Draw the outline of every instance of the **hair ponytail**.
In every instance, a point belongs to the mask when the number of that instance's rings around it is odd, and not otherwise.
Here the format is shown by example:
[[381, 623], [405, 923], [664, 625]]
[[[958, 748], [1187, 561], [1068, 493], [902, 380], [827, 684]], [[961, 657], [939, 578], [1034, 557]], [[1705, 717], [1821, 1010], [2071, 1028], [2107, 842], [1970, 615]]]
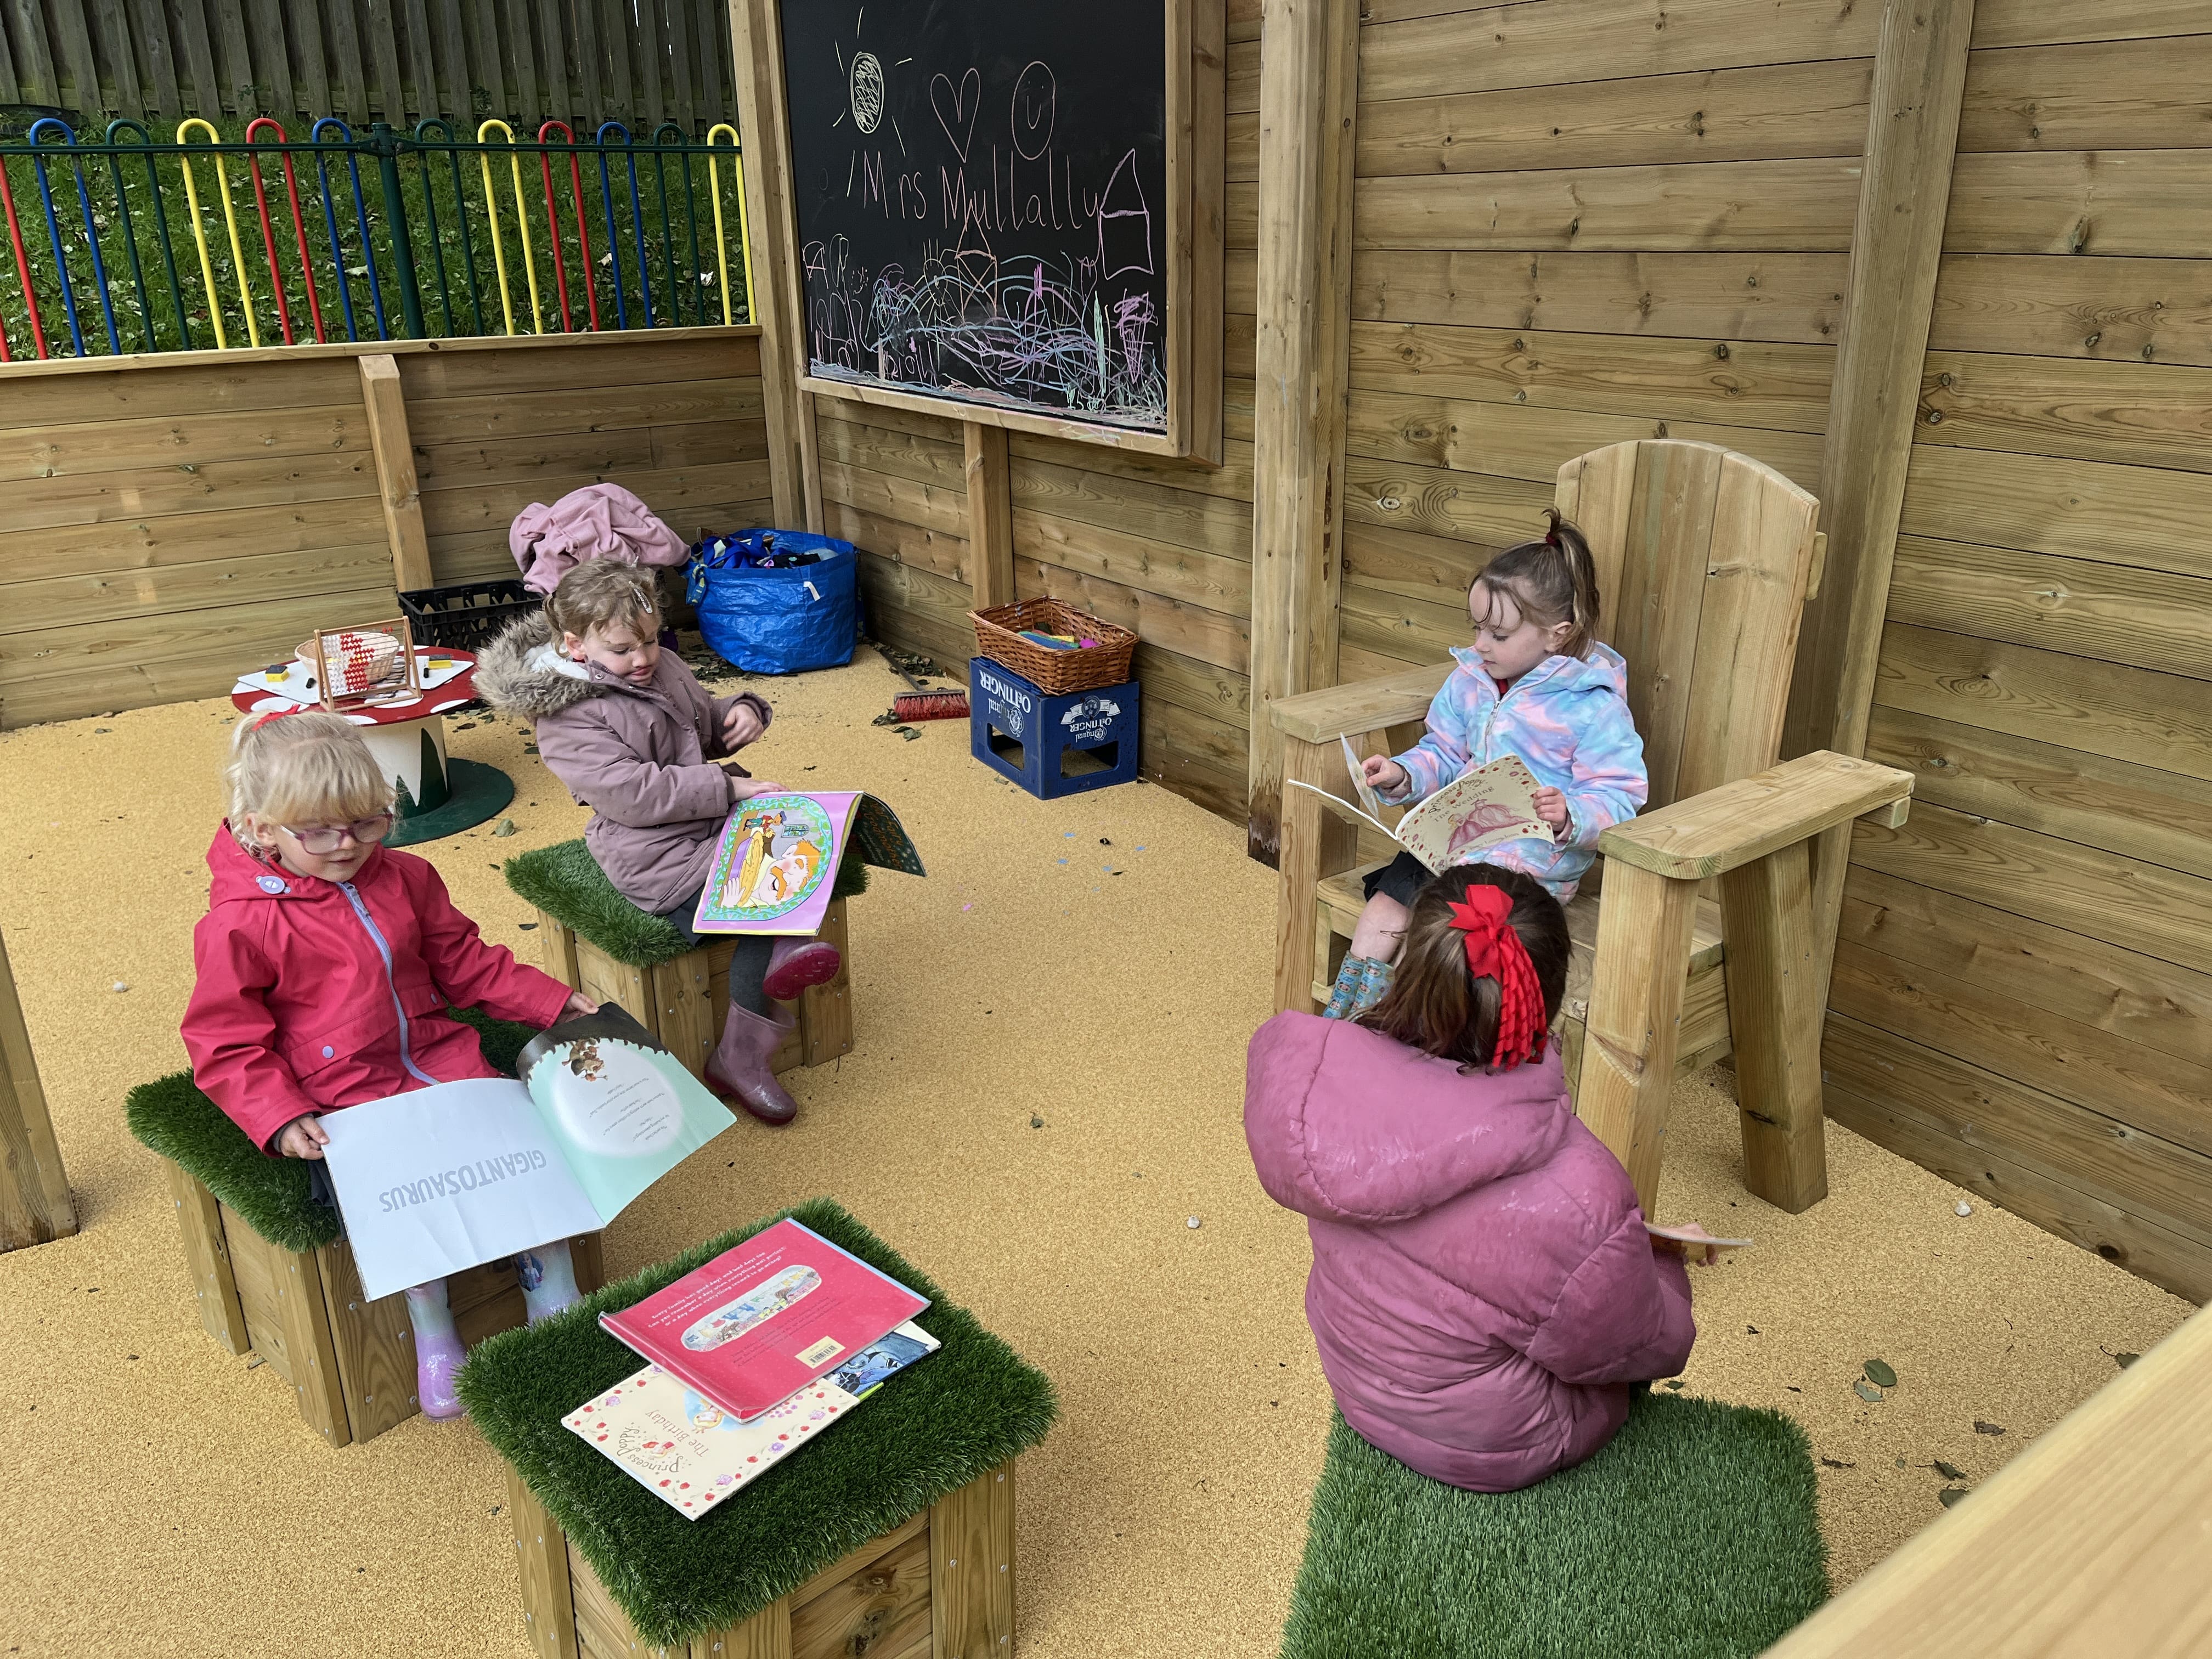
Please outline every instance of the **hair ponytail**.
[[1522, 872], [1482, 863], [1450, 868], [1425, 886], [1411, 909], [1398, 964], [1384, 996], [1357, 1022], [1409, 1046], [1455, 1062], [1464, 1071], [1498, 1069], [1503, 994], [1500, 979], [1473, 976], [1468, 965], [1467, 935], [1454, 923], [1453, 907], [1465, 901], [1470, 889], [1485, 885], [1504, 890], [1512, 901], [1507, 924], [1519, 939], [1540, 991], [1544, 1025], [1555, 1021], [1565, 994], [1571, 944], [1563, 908], [1540, 884]]
[[1553, 508], [1547, 508], [1547, 527], [1543, 537], [1516, 544], [1497, 556], [1474, 580], [1511, 599], [1522, 614], [1547, 628], [1566, 623], [1571, 628], [1557, 654], [1583, 658], [1597, 637], [1601, 600], [1593, 553], [1583, 532]]

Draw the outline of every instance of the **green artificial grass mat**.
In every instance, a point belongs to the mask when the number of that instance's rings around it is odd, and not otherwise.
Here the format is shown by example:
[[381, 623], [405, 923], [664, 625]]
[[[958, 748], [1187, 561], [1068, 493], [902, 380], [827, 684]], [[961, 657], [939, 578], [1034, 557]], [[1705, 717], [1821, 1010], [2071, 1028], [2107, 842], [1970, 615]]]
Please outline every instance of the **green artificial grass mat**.
[[[638, 968], [659, 965], [696, 948], [665, 918], [641, 910], [617, 891], [591, 855], [583, 839], [579, 839], [518, 854], [504, 862], [503, 872], [511, 889], [526, 902], [556, 919], [616, 960]], [[866, 890], [866, 866], [848, 852], [833, 878], [832, 900], [854, 896]]]
[[1826, 1547], [1818, 1529], [1811, 1446], [1802, 1427], [1779, 1413], [1664, 1394], [1636, 1394], [1622, 1431], [1588, 1462], [1516, 1493], [1465, 1492], [1415, 1473], [1364, 1440], [1337, 1416], [1312, 1504], [1305, 1557], [1293, 1591], [1280, 1659], [1360, 1659], [1418, 1653], [1426, 1659], [1749, 1659], [1814, 1611], [1828, 1596]]
[[[176, 1163], [270, 1243], [289, 1251], [307, 1252], [335, 1241], [342, 1232], [339, 1212], [311, 1197], [307, 1165], [300, 1159], [265, 1155], [194, 1083], [188, 1070], [136, 1086], [125, 1097], [125, 1116], [131, 1133], [151, 1151]], [[518, 1051], [537, 1031], [528, 1025], [494, 1019], [473, 1009], [447, 1011], [477, 1030], [486, 1060], [505, 1075], [513, 1076]]]
[[[457, 1385], [477, 1427], [576, 1544], [604, 1584], [648, 1643], [669, 1644], [740, 1622], [848, 1553], [1042, 1439], [1058, 1416], [1053, 1384], [834, 1200], [817, 1198], [722, 1235], [591, 1295], [560, 1316], [492, 1337], [472, 1350]], [[598, 1315], [634, 1304], [787, 1215], [931, 1300], [916, 1322], [942, 1343], [940, 1350], [886, 1382], [867, 1406], [714, 1512], [695, 1521], [678, 1515], [561, 1421], [565, 1415], [641, 1369], [641, 1358], [599, 1327]]]

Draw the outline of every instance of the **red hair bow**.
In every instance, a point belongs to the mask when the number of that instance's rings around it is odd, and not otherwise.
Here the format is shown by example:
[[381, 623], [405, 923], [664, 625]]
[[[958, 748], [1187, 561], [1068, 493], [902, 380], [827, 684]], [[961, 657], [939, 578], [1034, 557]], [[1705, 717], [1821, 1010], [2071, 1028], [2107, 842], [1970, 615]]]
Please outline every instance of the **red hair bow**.
[[1524, 945], [1509, 923], [1513, 900], [1506, 891], [1495, 886], [1478, 885], [1468, 888], [1464, 901], [1449, 901], [1450, 925], [1464, 933], [1468, 969], [1474, 979], [1494, 978], [1500, 986], [1499, 1019], [1492, 1063], [1501, 1071], [1542, 1056], [1547, 1034], [1541, 992]]

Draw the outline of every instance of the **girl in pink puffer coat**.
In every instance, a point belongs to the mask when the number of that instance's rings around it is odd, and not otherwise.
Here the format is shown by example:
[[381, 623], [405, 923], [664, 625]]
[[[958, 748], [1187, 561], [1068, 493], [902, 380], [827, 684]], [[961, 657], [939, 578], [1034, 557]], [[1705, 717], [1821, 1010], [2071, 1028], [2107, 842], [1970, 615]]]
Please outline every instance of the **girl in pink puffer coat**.
[[1380, 1002], [1355, 1023], [1286, 1011], [1263, 1024], [1249, 1047], [1244, 1127], [1261, 1184], [1277, 1202], [1307, 1215], [1315, 1257], [1305, 1303], [1324, 1371], [1345, 1419], [1364, 1438], [1422, 1474], [1470, 1491], [1515, 1491], [1590, 1457], [1626, 1421], [1631, 1384], [1679, 1372], [1696, 1336], [1680, 1247], [1650, 1237], [1622, 1165], [1573, 1115], [1559, 1060], [1546, 1038], [1565, 988], [1570, 945], [1562, 908], [1537, 881], [1520, 872], [1479, 864], [1447, 871], [1415, 898], [1397, 974]]

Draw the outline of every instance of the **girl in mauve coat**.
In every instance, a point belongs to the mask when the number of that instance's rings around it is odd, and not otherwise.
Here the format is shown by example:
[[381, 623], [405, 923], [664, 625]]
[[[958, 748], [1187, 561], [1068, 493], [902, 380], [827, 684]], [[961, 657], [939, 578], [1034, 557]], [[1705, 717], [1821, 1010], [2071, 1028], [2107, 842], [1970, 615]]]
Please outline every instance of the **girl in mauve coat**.
[[[210, 847], [210, 905], [193, 933], [197, 981], [180, 1027], [197, 1084], [264, 1152], [318, 1161], [329, 1138], [318, 1115], [444, 1082], [496, 1077], [472, 1029], [447, 1014], [448, 1006], [470, 1007], [544, 1029], [568, 1012], [596, 1012], [597, 1004], [481, 939], [476, 924], [454, 907], [437, 872], [426, 860], [380, 845], [393, 826], [393, 792], [353, 726], [336, 714], [313, 712], [265, 715], [239, 724], [227, 770], [232, 811]], [[405, 1291], [416, 1346], [419, 1404], [428, 1417], [453, 1417], [464, 1410], [451, 1385], [465, 1354], [441, 1279]], [[561, 1310], [578, 1298], [568, 1241], [560, 1239], [514, 1258], [532, 1323]]]
[[[641, 909], [664, 917], [696, 946], [702, 938], [691, 926], [728, 814], [737, 802], [781, 790], [729, 759], [766, 731], [772, 711], [757, 695], [713, 698], [677, 655], [659, 647], [659, 605], [650, 573], [611, 560], [594, 560], [573, 568], [546, 599], [543, 614], [518, 622], [485, 650], [476, 673], [475, 688], [489, 705], [532, 721], [543, 761], [579, 802], [594, 810], [584, 839], [615, 890]], [[793, 1026], [793, 1015], [774, 1006], [836, 976], [841, 955], [827, 940], [731, 934], [730, 1002], [717, 1048], [704, 1068], [707, 1085], [769, 1125], [788, 1124], [798, 1107], [774, 1075], [770, 1060]]]
[[1397, 973], [1379, 1003], [1353, 1023], [1286, 1011], [1262, 1025], [1249, 1047], [1244, 1127], [1261, 1184], [1276, 1202], [1307, 1215], [1315, 1256], [1305, 1304], [1324, 1371], [1345, 1419], [1363, 1437], [1423, 1474], [1474, 1492], [1515, 1491], [1590, 1457], [1626, 1421], [1631, 1384], [1680, 1372], [1696, 1335], [1680, 1245], [1648, 1237], [1632, 1187], [1620, 1164], [1575, 1116], [1547, 1031], [1565, 990], [1570, 944], [1562, 908], [1538, 881], [1517, 871], [1477, 864], [1448, 870], [1414, 898]]

